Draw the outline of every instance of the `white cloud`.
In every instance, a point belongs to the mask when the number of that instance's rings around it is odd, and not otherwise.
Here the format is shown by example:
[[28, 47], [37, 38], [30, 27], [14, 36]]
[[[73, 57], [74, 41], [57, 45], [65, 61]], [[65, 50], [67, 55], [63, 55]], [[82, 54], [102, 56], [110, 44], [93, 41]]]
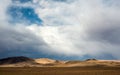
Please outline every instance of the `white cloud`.
[[[0, 22], [2, 23], [8, 19], [6, 15], [6, 9], [9, 5], [11, 2], [10, 0], [3, 0], [5, 1], [0, 1], [0, 6], [1, 4], [0, 11]], [[4, 3], [5, 3], [5, 4], [4, 5]]]
[[[118, 55], [119, 51], [120, 47], [119, 48], [120, 42], [120, 35], [119, 37], [120, 30], [119, 32], [120, 24], [119, 20], [120, 14], [120, 6], [118, 6], [118, 0], [115, 1], [111, 0], [112, 1], [94, 0], [91, 1], [87, 0], [80, 0], [69, 2], [70, 3], [64, 2], [60, 2], [48, 1], [40, 0], [42, 1], [38, 1], [40, 6], [41, 7], [36, 8], [36, 12], [43, 21], [45, 26], [44, 26], [40, 29], [41, 31], [40, 35], [41, 35], [48, 45], [49, 45], [56, 49], [54, 50], [58, 53], [68, 55], [75, 55], [80, 56], [84, 55], [97, 56], [105, 54], [109, 54], [116, 58], [120, 58], [119, 53]], [[60, 48], [60, 53], [59, 51]]]
[[[11, 24], [9, 21], [9, 15], [8, 17], [9, 11], [7, 14], [7, 8], [8, 10], [10, 3], [11, 5], [11, 0], [3, 0], [5, 1], [0, 1], [1, 6], [0, 9], [1, 13], [0, 11], [0, 58], [4, 57], [2, 56], [7, 56], [5, 57], [12, 55], [10, 54], [14, 54], [11, 56], [22, 54], [24, 55], [25, 54], [30, 56], [30, 54], [33, 54], [28, 52], [40, 52], [40, 53], [48, 48], [49, 48], [42, 39], [43, 38], [41, 38], [36, 35], [31, 31], [27, 28], [27, 26], [23, 24], [19, 24], [15, 25], [16, 24]], [[22, 52], [20, 53], [15, 53], [17, 52]], [[24, 53], [25, 52], [27, 53]], [[6, 55], [3, 55], [4, 54]]]
[[[87, 0], [72, 0], [65, 2], [59, 2], [52, 0], [34, 0], [33, 3], [37, 5], [32, 5], [36, 12], [43, 21], [43, 26], [35, 25], [27, 26], [29, 25], [18, 25], [12, 26], [8, 25], [5, 27], [0, 27], [0, 34], [4, 36], [0, 39], [3, 43], [1, 43], [5, 48], [6, 41], [3, 40], [9, 39], [6, 37], [11, 37], [9, 38], [10, 40], [6, 43], [13, 41], [9, 46], [12, 50], [13, 47], [21, 46], [25, 48], [31, 47], [31, 48], [39, 50], [40, 52], [44, 52], [47, 54], [52, 53], [54, 56], [54, 54], [70, 56], [76, 56], [80, 57], [85, 56], [85, 55], [98, 57], [104, 55], [104, 54], [108, 54], [114, 57], [115, 58], [120, 59], [119, 51], [120, 47], [119, 48], [120, 42], [120, 34], [119, 36], [120, 30], [120, 11], [119, 0], [111, 0], [107, 1], [99, 0], [91, 0], [93, 1]], [[22, 38], [23, 42], [22, 44], [16, 44], [16, 39], [12, 38], [13, 33], [13, 31], [15, 36], [18, 37]], [[7, 17], [6, 16], [5, 12], [1, 12], [0, 15], [4, 14], [3, 18]], [[0, 9], [0, 10], [5, 11], [8, 5], [6, 5], [4, 9]], [[8, 31], [12, 32], [9, 36], [7, 34]], [[2, 32], [6, 33], [6, 35], [1, 34], [3, 33]], [[7, 20], [3, 21], [7, 23]], [[28, 6], [26, 5], [28, 4], [24, 5], [22, 6]]]

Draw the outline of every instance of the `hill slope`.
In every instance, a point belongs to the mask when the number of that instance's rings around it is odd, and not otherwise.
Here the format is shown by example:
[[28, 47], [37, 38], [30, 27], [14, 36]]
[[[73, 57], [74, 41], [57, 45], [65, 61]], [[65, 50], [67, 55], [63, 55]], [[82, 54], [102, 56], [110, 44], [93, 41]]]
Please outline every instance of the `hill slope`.
[[74, 61], [64, 61], [49, 59], [47, 58], [33, 59], [26, 57], [21, 56], [19, 57], [12, 57], [1, 59], [0, 60], [0, 67], [27, 67], [25, 66], [30, 67], [79, 67], [94, 66], [111, 66], [120, 67], [120, 61], [118, 60], [108, 60], [110, 61], [106, 60], [100, 60], [92, 59], [88, 59], [84, 61], [78, 61], [80, 60]]
[[0, 65], [22, 65], [20, 66], [25, 65], [29, 65], [38, 64], [34, 61], [35, 60], [27, 57], [21, 56], [18, 57], [10, 57], [2, 59], [0, 59]]

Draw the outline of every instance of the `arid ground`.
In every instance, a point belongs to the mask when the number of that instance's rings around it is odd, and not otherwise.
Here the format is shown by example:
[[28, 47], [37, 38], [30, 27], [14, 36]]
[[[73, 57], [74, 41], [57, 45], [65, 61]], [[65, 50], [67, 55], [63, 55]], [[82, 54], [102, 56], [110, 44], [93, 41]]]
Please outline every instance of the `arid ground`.
[[0, 70], [0, 75], [120, 75], [120, 67], [101, 67], [97, 66], [99, 67], [1, 67]]

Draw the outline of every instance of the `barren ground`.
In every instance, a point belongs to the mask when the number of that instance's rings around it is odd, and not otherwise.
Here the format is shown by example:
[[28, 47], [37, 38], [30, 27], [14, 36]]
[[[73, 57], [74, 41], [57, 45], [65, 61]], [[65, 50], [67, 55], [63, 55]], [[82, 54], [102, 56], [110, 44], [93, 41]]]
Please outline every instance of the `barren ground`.
[[120, 75], [120, 67], [103, 67], [98, 66], [94, 67], [0, 67], [0, 75]]

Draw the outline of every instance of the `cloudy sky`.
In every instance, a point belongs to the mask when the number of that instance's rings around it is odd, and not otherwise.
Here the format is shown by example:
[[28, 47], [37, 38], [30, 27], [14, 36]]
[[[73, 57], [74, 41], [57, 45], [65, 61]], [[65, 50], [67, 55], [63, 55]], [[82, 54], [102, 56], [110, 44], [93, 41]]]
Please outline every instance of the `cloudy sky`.
[[0, 6], [1, 4], [0, 11], [0, 58], [2, 58], [12, 56], [26, 56], [34, 58], [41, 58], [39, 57], [58, 59], [71, 60], [69, 59], [76, 60], [83, 60], [88, 58], [105, 59], [120, 59], [120, 0], [0, 0]]

